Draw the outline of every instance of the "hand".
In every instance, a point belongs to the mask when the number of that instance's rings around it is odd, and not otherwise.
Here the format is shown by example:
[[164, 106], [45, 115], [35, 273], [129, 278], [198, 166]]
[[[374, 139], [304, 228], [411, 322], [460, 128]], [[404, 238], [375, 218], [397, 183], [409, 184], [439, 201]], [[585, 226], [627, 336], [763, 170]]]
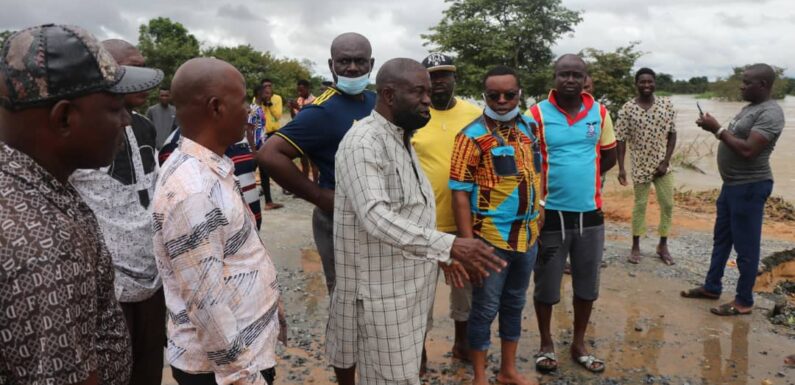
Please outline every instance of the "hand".
[[319, 208], [327, 213], [334, 213], [334, 197], [335, 191], [330, 189], [321, 188], [317, 188], [318, 192], [312, 202]]
[[627, 180], [626, 171], [626, 170], [622, 168], [619, 170], [618, 179], [619, 183], [623, 186], [627, 186], [628, 184]]
[[487, 245], [480, 240], [469, 238], [463, 238], [457, 237], [453, 243], [451, 251], [451, 257], [455, 260], [461, 263], [468, 273], [473, 284], [479, 281], [480, 278], [489, 276], [488, 270], [499, 272], [508, 264], [506, 262], [494, 254], [494, 248]]
[[705, 113], [704, 116], [696, 120], [696, 124], [703, 129], [713, 134], [716, 133], [721, 126], [715, 118], [708, 113]]
[[464, 288], [465, 282], [469, 280], [469, 276], [464, 268], [462, 264], [456, 261], [451, 261], [453, 262], [449, 265], [440, 262], [439, 266], [443, 271], [445, 278], [445, 283], [450, 286], [457, 288]]
[[667, 161], [663, 160], [658, 166], [655, 170], [653, 176], [656, 178], [664, 176], [668, 171], [669, 165]]
[[282, 342], [285, 347], [287, 346], [287, 341], [288, 327], [285, 315], [285, 311], [283, 302], [280, 296], [278, 303], [278, 309], [279, 331], [278, 340]]

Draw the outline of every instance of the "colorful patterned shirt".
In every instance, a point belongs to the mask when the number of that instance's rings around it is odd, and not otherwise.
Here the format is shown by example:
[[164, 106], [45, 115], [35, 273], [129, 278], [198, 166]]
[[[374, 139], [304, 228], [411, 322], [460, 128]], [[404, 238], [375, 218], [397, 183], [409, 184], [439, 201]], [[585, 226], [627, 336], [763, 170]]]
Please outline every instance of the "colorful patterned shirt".
[[556, 104], [556, 91], [552, 90], [547, 99], [531, 107], [525, 114], [536, 125], [542, 158], [542, 197], [546, 202], [545, 209], [574, 212], [590, 212], [601, 208], [601, 170], [600, 165], [601, 151], [614, 148], [616, 144], [612, 121], [606, 108], [594, 100], [590, 94], [582, 92], [582, 107], [576, 116], [570, 116]]
[[[537, 220], [539, 201], [540, 177], [535, 170], [533, 144], [535, 140], [531, 127], [524, 117], [520, 117], [507, 125], [501, 123], [492, 131], [487, 125], [485, 118], [478, 119], [467, 126], [457, 135], [452, 157], [449, 184], [450, 189], [469, 192], [471, 209], [473, 214], [473, 232], [498, 248], [506, 250], [525, 252], [532, 246], [538, 233]], [[498, 136], [504, 141], [504, 145], [513, 148], [515, 162], [518, 173], [514, 176], [499, 176], [494, 172], [495, 149], [501, 147]]]
[[637, 184], [653, 182], [655, 172], [660, 163], [665, 159], [668, 135], [676, 132], [675, 127], [676, 112], [669, 98], [655, 97], [652, 106], [647, 110], [638, 105], [634, 99], [625, 103], [619, 112], [615, 130], [617, 140], [627, 142], [630, 150], [632, 181]]
[[0, 142], [0, 258], [0, 385], [23, 384], [31, 385], [72, 384], [86, 380], [91, 372], [98, 372], [100, 384], [126, 385], [130, 379], [131, 356], [129, 336], [123, 315], [114, 293], [114, 273], [110, 255], [93, 213], [71, 185], [61, 183], [28, 156]]
[[261, 105], [256, 103], [252, 103], [249, 108], [248, 123], [254, 126], [254, 130], [255, 146], [258, 150], [266, 138], [265, 126], [266, 128], [266, 119], [264, 111]]
[[254, 218], [244, 201], [239, 183], [233, 173], [234, 165], [228, 157], [219, 155], [183, 136], [179, 146], [163, 165], [155, 192], [153, 220], [155, 254], [161, 274], [168, 311], [168, 336], [167, 359], [171, 365], [187, 372], [214, 372], [217, 384], [266, 384], [259, 372], [275, 366], [274, 352], [278, 331], [278, 302], [279, 292], [274, 265], [257, 233]]

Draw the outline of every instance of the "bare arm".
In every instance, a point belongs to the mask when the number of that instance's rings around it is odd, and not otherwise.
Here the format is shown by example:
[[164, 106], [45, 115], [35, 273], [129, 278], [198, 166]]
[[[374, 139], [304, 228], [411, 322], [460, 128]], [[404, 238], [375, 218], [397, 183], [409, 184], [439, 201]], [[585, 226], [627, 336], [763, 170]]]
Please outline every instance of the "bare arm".
[[474, 236], [472, 229], [472, 215], [470, 201], [471, 193], [466, 191], [454, 190], [452, 192], [452, 203], [454, 216], [459, 236], [463, 238], [473, 238]]
[[322, 188], [304, 176], [292, 160], [302, 155], [299, 151], [282, 137], [275, 135], [268, 139], [257, 153], [257, 160], [260, 166], [265, 168], [270, 176], [280, 185], [297, 196], [312, 203], [327, 213], [332, 213], [334, 204], [334, 191]]
[[600, 168], [602, 175], [608, 171], [615, 166], [617, 158], [616, 151], [616, 147], [605, 150], [600, 150], [601, 157], [600, 164]]
[[[734, 152], [746, 159], [753, 159], [759, 155], [765, 148], [769, 142], [764, 136], [759, 133], [752, 130], [747, 139], [742, 139], [735, 136], [727, 130], [724, 130], [718, 138], [722, 141]], [[696, 124], [706, 131], [715, 134], [722, 127], [715, 118], [707, 112], [704, 117], [697, 119]]]
[[617, 155], [617, 162], [619, 167], [619, 171], [618, 178], [620, 184], [624, 186], [628, 185], [626, 177], [626, 171], [624, 162], [625, 158], [626, 149], [626, 145], [625, 141], [621, 140], [622, 141], [617, 141], [617, 147], [616, 145]]

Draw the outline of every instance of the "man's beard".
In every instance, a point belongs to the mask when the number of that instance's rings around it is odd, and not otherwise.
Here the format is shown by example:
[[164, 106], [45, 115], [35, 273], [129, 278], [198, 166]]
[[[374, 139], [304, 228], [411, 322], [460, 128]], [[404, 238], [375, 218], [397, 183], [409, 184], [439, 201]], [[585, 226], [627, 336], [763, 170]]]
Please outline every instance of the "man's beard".
[[409, 132], [413, 132], [423, 127], [427, 124], [430, 119], [430, 116], [426, 118], [418, 113], [409, 111], [398, 111], [393, 114], [394, 123], [398, 126]]
[[450, 108], [449, 107], [453, 99], [453, 95], [451, 91], [451, 93], [445, 93], [431, 94], [431, 98], [432, 104], [437, 110]]

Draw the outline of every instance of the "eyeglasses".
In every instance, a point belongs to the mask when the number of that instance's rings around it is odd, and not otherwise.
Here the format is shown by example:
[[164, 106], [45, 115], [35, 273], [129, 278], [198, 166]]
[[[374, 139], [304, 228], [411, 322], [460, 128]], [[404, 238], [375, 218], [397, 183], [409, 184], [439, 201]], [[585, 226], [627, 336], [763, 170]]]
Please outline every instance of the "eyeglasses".
[[501, 96], [507, 101], [512, 101], [517, 97], [521, 95], [521, 90], [517, 91], [511, 91], [503, 93], [495, 92], [491, 92], [483, 94], [482, 95], [484, 99], [488, 98], [492, 101], [497, 102], [499, 101]]

